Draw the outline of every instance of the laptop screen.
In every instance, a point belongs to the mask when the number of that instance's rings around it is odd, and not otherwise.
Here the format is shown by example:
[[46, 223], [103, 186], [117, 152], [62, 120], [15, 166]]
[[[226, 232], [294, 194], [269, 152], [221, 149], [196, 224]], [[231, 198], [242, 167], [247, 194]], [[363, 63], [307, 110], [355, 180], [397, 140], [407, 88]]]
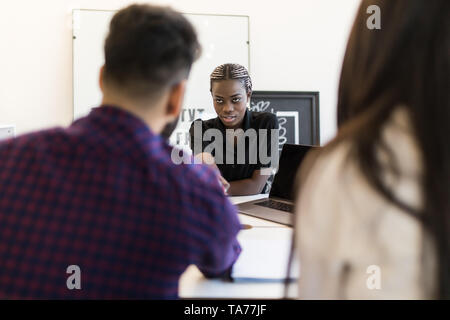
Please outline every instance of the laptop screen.
[[307, 152], [314, 147], [309, 146], [289, 144], [285, 144], [284, 143], [279, 162], [278, 171], [275, 175], [269, 197], [277, 197], [289, 200], [294, 200], [293, 188], [296, 176], [297, 171]]

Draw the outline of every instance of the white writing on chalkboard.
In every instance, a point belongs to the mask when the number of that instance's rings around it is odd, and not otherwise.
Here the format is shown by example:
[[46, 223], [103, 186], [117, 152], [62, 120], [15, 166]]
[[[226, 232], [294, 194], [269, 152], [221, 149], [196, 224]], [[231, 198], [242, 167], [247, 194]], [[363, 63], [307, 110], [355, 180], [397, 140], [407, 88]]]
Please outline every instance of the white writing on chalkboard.
[[[278, 120], [279, 128], [279, 150], [281, 150], [283, 145], [287, 142], [287, 138], [286, 136], [287, 132], [287, 128], [285, 126], [287, 122], [287, 118], [285, 117], [281, 117], [277, 116]], [[251, 102], [251, 105], [250, 110], [256, 112], [270, 112], [274, 114], [278, 114], [274, 111], [274, 108], [270, 108], [271, 101], [265, 101], [261, 100], [256, 103]]]
[[282, 145], [286, 143], [287, 141], [287, 136], [286, 138], [287, 129], [283, 126], [287, 123], [287, 119], [284, 117], [280, 117], [282, 118], [278, 118], [279, 126], [279, 145]]

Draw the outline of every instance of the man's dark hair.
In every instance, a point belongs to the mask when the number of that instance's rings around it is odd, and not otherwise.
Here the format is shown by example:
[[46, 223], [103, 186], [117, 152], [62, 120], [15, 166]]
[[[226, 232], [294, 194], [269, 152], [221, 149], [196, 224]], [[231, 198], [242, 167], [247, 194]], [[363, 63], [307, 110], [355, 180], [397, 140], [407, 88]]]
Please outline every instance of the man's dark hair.
[[152, 96], [162, 89], [169, 87], [187, 78], [192, 64], [200, 54], [200, 48], [195, 30], [185, 17], [168, 7], [161, 7], [144, 4], [142, 5], [132, 5], [117, 12], [111, 20], [109, 33], [106, 39], [104, 48], [105, 54], [104, 81], [113, 85], [136, 97]]

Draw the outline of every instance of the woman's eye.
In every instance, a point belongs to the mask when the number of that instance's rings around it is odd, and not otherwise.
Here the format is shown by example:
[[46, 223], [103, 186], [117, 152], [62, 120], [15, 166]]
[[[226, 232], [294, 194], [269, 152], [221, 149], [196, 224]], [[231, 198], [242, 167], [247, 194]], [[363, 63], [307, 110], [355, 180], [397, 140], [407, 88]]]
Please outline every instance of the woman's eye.
[[242, 101], [241, 100], [241, 98], [234, 98], [232, 101], [235, 103]]
[[219, 104], [223, 102], [223, 100], [221, 99], [216, 99], [216, 103], [220, 103]]

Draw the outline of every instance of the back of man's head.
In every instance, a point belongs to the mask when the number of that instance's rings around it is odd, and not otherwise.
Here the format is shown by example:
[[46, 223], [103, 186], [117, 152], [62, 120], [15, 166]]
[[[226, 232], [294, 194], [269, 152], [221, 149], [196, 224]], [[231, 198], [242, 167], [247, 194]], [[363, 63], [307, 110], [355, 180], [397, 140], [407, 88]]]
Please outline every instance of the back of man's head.
[[103, 80], [106, 85], [110, 85], [124, 93], [135, 98], [146, 98], [156, 96], [161, 92], [187, 78], [192, 64], [199, 55], [200, 49], [195, 30], [185, 17], [170, 8], [144, 4], [140, 5], [132, 5], [117, 12], [111, 21], [109, 33], [106, 39], [104, 48], [105, 54], [105, 62]]

